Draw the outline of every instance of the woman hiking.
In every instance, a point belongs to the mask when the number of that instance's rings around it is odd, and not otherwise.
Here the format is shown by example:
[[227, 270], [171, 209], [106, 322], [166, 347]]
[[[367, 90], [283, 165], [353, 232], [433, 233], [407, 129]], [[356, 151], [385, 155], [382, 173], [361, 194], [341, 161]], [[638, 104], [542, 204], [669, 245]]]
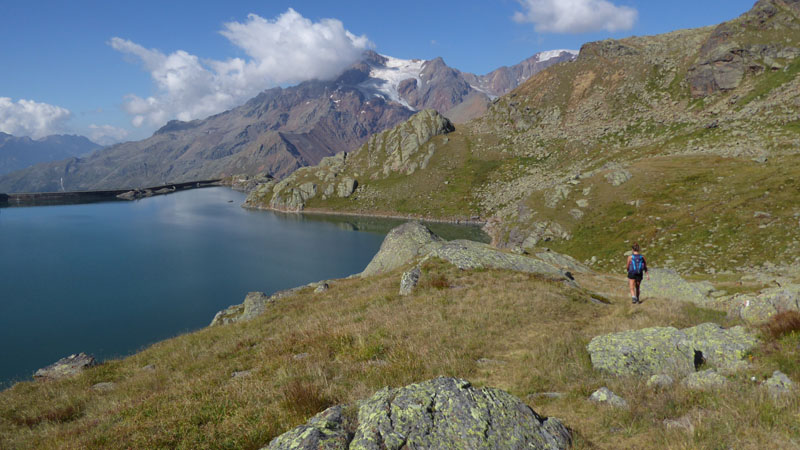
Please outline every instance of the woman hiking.
[[638, 243], [634, 242], [632, 246], [632, 255], [628, 256], [626, 267], [628, 274], [629, 285], [633, 304], [641, 303], [639, 298], [640, 294], [640, 285], [643, 278], [643, 274], [647, 272], [647, 278], [649, 281], [649, 274], [644, 256], [640, 254], [640, 247]]

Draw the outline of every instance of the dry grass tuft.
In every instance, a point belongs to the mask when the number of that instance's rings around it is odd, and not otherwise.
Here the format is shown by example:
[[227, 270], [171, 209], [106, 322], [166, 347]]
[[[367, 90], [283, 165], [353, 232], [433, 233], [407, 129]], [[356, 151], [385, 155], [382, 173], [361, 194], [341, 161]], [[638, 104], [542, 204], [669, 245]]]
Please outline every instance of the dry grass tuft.
[[769, 320], [762, 328], [766, 335], [770, 336], [773, 339], [779, 339], [784, 336], [797, 332], [800, 332], [800, 312], [796, 311], [785, 311], [772, 316]]

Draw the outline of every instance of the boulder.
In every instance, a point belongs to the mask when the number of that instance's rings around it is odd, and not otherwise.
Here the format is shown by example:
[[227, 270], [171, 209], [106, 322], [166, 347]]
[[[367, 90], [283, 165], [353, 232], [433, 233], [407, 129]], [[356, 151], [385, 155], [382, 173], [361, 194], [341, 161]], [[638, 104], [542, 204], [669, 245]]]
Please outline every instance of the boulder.
[[779, 398], [786, 395], [791, 394], [794, 389], [795, 383], [783, 373], [777, 370], [776, 370], [771, 377], [764, 382], [763, 386], [766, 387], [770, 395], [774, 398]]
[[538, 252], [534, 255], [541, 260], [561, 269], [567, 271], [574, 273], [590, 273], [591, 269], [587, 266], [579, 262], [570, 256], [561, 254], [547, 250], [549, 251]]
[[659, 388], [664, 389], [670, 387], [674, 383], [674, 379], [670, 376], [665, 374], [658, 374], [650, 377], [650, 378], [647, 382], [647, 386], [653, 388]]
[[627, 169], [621, 168], [610, 172], [605, 175], [607, 181], [614, 186], [619, 186], [630, 180], [632, 178], [632, 174]]
[[617, 395], [610, 390], [606, 387], [602, 387], [590, 395], [589, 400], [596, 403], [600, 403], [609, 405], [614, 407], [623, 408], [627, 408], [628, 406], [627, 402], [621, 397]]
[[385, 388], [359, 404], [356, 421], [350, 419], [343, 406], [333, 407], [315, 416], [308, 422], [274, 439], [266, 448], [270, 450], [296, 449], [369, 450], [410, 448], [419, 450], [455, 448], [484, 449], [567, 449], [571, 443], [571, 432], [556, 419], [542, 417], [518, 399], [503, 391], [491, 388], [476, 389], [468, 381], [452, 378], [439, 378], [397, 389]]
[[352, 178], [348, 177], [343, 180], [337, 185], [337, 194], [339, 197], [346, 198], [350, 196], [355, 191], [358, 186], [358, 182]]
[[421, 275], [421, 271], [418, 267], [404, 273], [401, 278], [399, 294], [402, 295], [410, 295], [416, 287], [419, 281]]
[[419, 222], [408, 222], [393, 229], [388, 233], [379, 250], [362, 273], [360, 277], [367, 277], [390, 271], [406, 264], [418, 257], [422, 257], [444, 241]]
[[648, 376], [659, 374], [687, 375], [693, 372], [705, 362], [719, 368], [729, 368], [738, 367], [737, 363], [758, 343], [757, 338], [740, 326], [726, 329], [712, 323], [708, 323], [681, 330], [671, 327], [659, 327], [608, 334], [593, 338], [587, 346], [594, 368], [616, 375]]
[[685, 280], [675, 271], [668, 269], [663, 269], [653, 268], [649, 270], [650, 279], [643, 282], [642, 287], [642, 292], [649, 296], [694, 303], [703, 306], [708, 304], [710, 299], [706, 293], [708, 287], [695, 283], [690, 283]]
[[751, 324], [758, 324], [763, 323], [770, 319], [772, 316], [785, 311], [800, 311], [800, 285], [789, 284], [779, 288], [771, 288], [763, 290], [757, 295], [747, 294], [741, 294], [736, 296], [730, 301], [729, 314], [734, 317], [738, 317]]
[[299, 291], [315, 284], [315, 283], [278, 292], [268, 296], [262, 292], [251, 292], [247, 294], [243, 303], [238, 305], [233, 305], [217, 313], [209, 326], [221, 325], [249, 320], [263, 313], [271, 305], [277, 300], [296, 295]]
[[572, 282], [565, 272], [543, 260], [522, 255], [504, 252], [487, 244], [465, 240], [445, 241], [431, 232], [428, 228], [417, 222], [409, 222], [390, 231], [378, 252], [360, 276], [365, 277], [387, 272], [412, 262], [418, 259], [423, 262], [431, 258], [439, 258], [449, 262], [463, 270], [484, 269], [503, 269], [538, 274]]
[[91, 387], [92, 390], [98, 392], [108, 392], [113, 391], [116, 387], [115, 383], [111, 382], [101, 382], [93, 385]]
[[683, 381], [684, 386], [692, 390], [711, 390], [721, 388], [727, 383], [727, 379], [712, 369], [706, 370], [689, 374]]
[[63, 358], [52, 364], [43, 368], [37, 370], [33, 375], [34, 379], [44, 381], [51, 380], [55, 380], [72, 377], [77, 375], [87, 368], [98, 365], [94, 357], [81, 352], [77, 354], [73, 354], [67, 357]]

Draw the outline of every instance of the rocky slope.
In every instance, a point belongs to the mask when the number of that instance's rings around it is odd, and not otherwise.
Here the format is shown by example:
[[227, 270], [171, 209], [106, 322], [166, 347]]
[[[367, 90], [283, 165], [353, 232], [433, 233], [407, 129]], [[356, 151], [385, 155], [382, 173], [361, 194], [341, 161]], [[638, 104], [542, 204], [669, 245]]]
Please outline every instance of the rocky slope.
[[102, 147], [83, 136], [65, 135], [53, 135], [35, 140], [28, 137], [18, 137], [5, 133], [0, 132], [0, 176], [5, 174], [31, 166], [38, 163], [54, 161], [72, 157], [82, 157]]
[[[347, 196], [312, 197], [305, 208], [450, 219], [483, 219], [497, 246], [527, 248], [548, 240], [549, 245], [602, 267], [616, 267], [628, 241], [639, 240], [656, 262], [681, 270], [714, 273], [777, 260], [790, 263], [800, 257], [800, 236], [796, 233], [800, 210], [797, 206], [800, 115], [800, 8], [797, 2], [762, 0], [740, 17], [715, 27], [678, 31], [663, 35], [594, 42], [584, 45], [576, 61], [544, 70], [492, 104], [486, 115], [444, 136], [434, 137], [417, 155], [431, 155], [424, 168], [412, 161], [405, 171], [391, 171], [401, 146], [384, 149], [380, 159], [366, 160], [363, 148], [349, 157], [335, 178], [357, 180], [357, 188]], [[301, 182], [319, 184], [314, 177], [307, 176]]]
[[[527, 61], [510, 69], [515, 76], [492, 82], [449, 68], [440, 57], [431, 61], [398, 59], [367, 52], [363, 60], [334, 80], [306, 82], [294, 87], [269, 89], [241, 106], [205, 119], [188, 122], [171, 121], [146, 140], [119, 144], [85, 158], [73, 158], [32, 167], [0, 178], [0, 192], [51, 191], [63, 189], [76, 190], [107, 188], [130, 188], [243, 174], [252, 175], [263, 173], [281, 179], [300, 167], [316, 164], [324, 157], [356, 148], [370, 136], [405, 120], [418, 110], [433, 108], [460, 121], [472, 120], [486, 111], [492, 90], [515, 86], [527, 75], [547, 64], [569, 59], [570, 54], [548, 55], [549, 59], [532, 63]], [[467, 81], [467, 77], [490, 87], [477, 89]]]

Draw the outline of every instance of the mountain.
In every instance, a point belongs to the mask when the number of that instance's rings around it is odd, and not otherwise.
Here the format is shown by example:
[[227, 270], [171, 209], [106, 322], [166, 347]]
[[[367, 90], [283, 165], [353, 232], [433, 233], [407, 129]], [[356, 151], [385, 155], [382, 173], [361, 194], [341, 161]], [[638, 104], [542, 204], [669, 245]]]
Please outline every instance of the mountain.
[[579, 52], [572, 50], [553, 50], [539, 53], [511, 67], [502, 67], [482, 76], [464, 73], [464, 77], [470, 84], [474, 88], [489, 95], [494, 98], [501, 96], [509, 92], [537, 73], [557, 63], [568, 61], [572, 61], [577, 57]]
[[34, 140], [28, 137], [17, 137], [0, 131], [0, 175], [5, 174], [31, 166], [38, 163], [60, 160], [66, 158], [84, 156], [102, 147], [83, 136], [69, 135], [51, 135], [40, 139]]
[[282, 182], [257, 188], [248, 201], [249, 206], [285, 210], [316, 210], [484, 222], [496, 245], [525, 251], [546, 241], [547, 246], [611, 270], [620, 265], [620, 255], [631, 241], [638, 241], [658, 264], [687, 272], [712, 273], [749, 270], [751, 264], [800, 261], [800, 238], [798, 234], [800, 174], [800, 1], [760, 0], [747, 14], [720, 25], [653, 36], [585, 43], [576, 61], [547, 68], [497, 100], [480, 119], [451, 128], [432, 118], [415, 119], [373, 139], [356, 151], [298, 171]]
[[[0, 192], [75, 190], [111, 188], [130, 188], [243, 174], [267, 173], [277, 178], [284, 177], [300, 167], [316, 164], [324, 157], [355, 148], [364, 143], [369, 136], [403, 122], [419, 109], [434, 108], [459, 123], [477, 117], [486, 111], [492, 95], [473, 86], [467, 79], [480, 83], [486, 78], [463, 73], [447, 66], [441, 58], [430, 60], [404, 60], [367, 52], [362, 60], [334, 80], [305, 82], [293, 87], [269, 89], [241, 106], [205, 119], [188, 122], [171, 121], [146, 140], [115, 145], [85, 158], [79, 157], [32, 167], [0, 178]], [[533, 65], [523, 62], [524, 67], [510, 83], [534, 69]]]

